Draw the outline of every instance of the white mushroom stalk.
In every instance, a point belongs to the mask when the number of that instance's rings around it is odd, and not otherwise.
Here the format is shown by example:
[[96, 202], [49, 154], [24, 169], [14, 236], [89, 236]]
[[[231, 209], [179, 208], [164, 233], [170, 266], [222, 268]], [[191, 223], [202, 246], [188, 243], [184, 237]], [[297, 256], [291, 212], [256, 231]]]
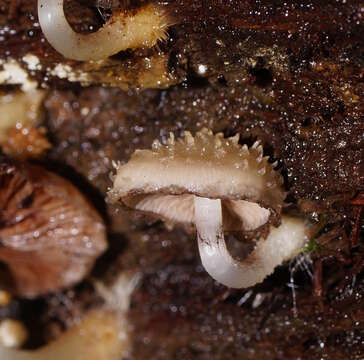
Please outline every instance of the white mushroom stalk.
[[102, 60], [123, 50], [154, 46], [158, 41], [166, 38], [166, 30], [169, 25], [166, 13], [159, 5], [151, 4], [143, 6], [134, 13], [125, 11], [114, 14], [108, 22], [96, 32], [88, 34], [81, 34], [74, 31], [69, 24], [65, 16], [63, 8], [64, 0], [38, 0], [38, 14], [40, 25], [45, 36], [48, 41], [54, 48], [66, 58], [82, 61], [97, 60]]
[[302, 219], [283, 216], [281, 225], [277, 228], [271, 228], [267, 239], [260, 239], [257, 245], [253, 251], [244, 261], [238, 261], [233, 258], [227, 249], [224, 237], [222, 215], [221, 201], [194, 196], [195, 216], [195, 223], [197, 231], [198, 243], [202, 264], [207, 272], [217, 281], [231, 288], [244, 288], [252, 286], [263, 281], [265, 277], [272, 273], [277, 266], [297, 255], [307, 241], [306, 228]]
[[[239, 144], [239, 135], [225, 139], [222, 133], [214, 134], [209, 130], [203, 129], [193, 136], [187, 131], [183, 139], [175, 140], [172, 133], [165, 146], [156, 140], [151, 150], [137, 150], [128, 163], [116, 166], [117, 170], [112, 189], [109, 193], [109, 199], [125, 206], [162, 219], [170, 223], [177, 223], [196, 227], [202, 263], [208, 273], [219, 282], [227, 286], [237, 288], [248, 287], [260, 282], [273, 271], [276, 266], [296, 255], [306, 240], [304, 221], [284, 216], [280, 225], [281, 211], [286, 194], [283, 187], [283, 179], [281, 175], [263, 154], [263, 149], [258, 140], [252, 147]], [[226, 247], [224, 236], [227, 231], [245, 235], [253, 234], [260, 236], [255, 248], [245, 259], [238, 261], [233, 258]], [[265, 240], [263, 234], [269, 235]]]

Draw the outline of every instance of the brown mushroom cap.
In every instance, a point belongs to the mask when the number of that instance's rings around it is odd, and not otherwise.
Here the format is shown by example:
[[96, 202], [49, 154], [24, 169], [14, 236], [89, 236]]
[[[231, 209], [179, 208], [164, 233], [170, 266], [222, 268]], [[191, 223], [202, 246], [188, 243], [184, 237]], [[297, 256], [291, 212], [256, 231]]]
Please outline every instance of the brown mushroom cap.
[[193, 137], [189, 132], [185, 132], [185, 138], [175, 141], [172, 134], [165, 147], [155, 140], [152, 150], [137, 150], [127, 164], [118, 166], [113, 188], [109, 193], [109, 199], [113, 202], [118, 202], [130, 208], [155, 215], [169, 221], [179, 223], [194, 223], [194, 210], [193, 199], [194, 195], [214, 199], [219, 199], [223, 202], [224, 224], [224, 231], [254, 230], [267, 222], [271, 215], [279, 215], [286, 194], [282, 187], [283, 179], [279, 172], [275, 171], [273, 165], [268, 162], [268, 158], [263, 156], [262, 146], [257, 142], [251, 148], [238, 144], [239, 136], [224, 138], [222, 133], [215, 134], [204, 128]]
[[96, 258], [105, 250], [107, 246], [104, 223], [96, 211], [76, 188], [66, 180], [36, 165], [24, 164], [15, 164], [5, 161], [0, 164], [0, 259], [7, 264], [13, 276], [15, 292], [21, 296], [32, 297], [73, 285], [83, 279], [90, 270]]

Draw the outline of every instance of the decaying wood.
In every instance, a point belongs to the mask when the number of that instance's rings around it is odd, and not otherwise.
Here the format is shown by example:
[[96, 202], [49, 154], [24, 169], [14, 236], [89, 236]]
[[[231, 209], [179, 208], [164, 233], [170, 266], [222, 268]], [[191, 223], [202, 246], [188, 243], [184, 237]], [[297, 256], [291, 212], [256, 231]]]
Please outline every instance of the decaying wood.
[[[22, 0], [17, 18], [8, 19], [10, 0], [0, 0], [0, 66], [14, 60], [37, 85], [52, 88], [45, 102], [46, 127], [53, 146], [44, 162], [80, 182], [104, 208], [108, 215], [111, 250], [100, 264], [109, 271], [99, 276], [108, 278], [122, 269], [137, 269], [144, 274], [141, 284], [134, 294], [130, 317], [134, 326], [132, 359], [220, 359], [327, 358], [338, 359], [363, 357], [364, 304], [362, 214], [364, 184], [362, 124], [363, 108], [360, 96], [364, 91], [362, 50], [364, 33], [361, 23], [361, 2], [356, 0], [344, 2], [316, 0], [287, 2], [273, 1], [163, 1], [174, 20], [169, 30], [169, 40], [156, 48], [125, 52], [99, 63], [79, 63], [64, 59], [46, 43], [37, 24], [36, 0]], [[324, 226], [306, 255], [315, 264], [312, 280], [306, 269], [298, 270], [294, 277], [297, 317], [292, 317], [292, 294], [288, 267], [282, 267], [262, 284], [251, 289], [229, 291], [213, 282], [201, 269], [193, 237], [180, 229], [167, 230], [163, 227], [105, 205], [103, 197], [110, 184], [109, 176], [113, 160], [125, 162], [136, 148], [149, 148], [156, 137], [164, 141], [171, 130], [178, 136], [184, 130], [196, 131], [205, 126], [229, 136], [239, 132], [247, 143], [261, 138], [266, 153], [273, 161], [278, 159], [288, 193], [289, 207]], [[87, 32], [90, 25], [95, 29], [103, 24], [96, 5], [110, 7], [109, 2], [82, 2], [66, 1], [66, 13], [71, 24], [78, 31]], [[54, 298], [49, 299], [39, 327], [43, 337], [55, 322], [46, 311], [52, 309], [61, 323], [66, 306]], [[78, 306], [94, 299], [87, 286], [70, 295], [65, 294], [69, 306]], [[79, 87], [80, 82], [83, 86], [104, 84], [111, 87]]]

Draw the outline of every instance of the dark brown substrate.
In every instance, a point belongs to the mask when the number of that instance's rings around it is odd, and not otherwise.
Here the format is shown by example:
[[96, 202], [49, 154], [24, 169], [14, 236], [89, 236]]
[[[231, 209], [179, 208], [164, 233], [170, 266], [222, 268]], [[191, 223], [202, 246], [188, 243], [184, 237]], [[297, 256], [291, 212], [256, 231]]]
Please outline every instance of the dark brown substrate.
[[[144, 275], [141, 285], [133, 295], [130, 319], [134, 326], [132, 359], [360, 359], [364, 357], [364, 257], [362, 208], [363, 200], [359, 194], [364, 191], [363, 147], [363, 105], [359, 99], [363, 91], [363, 30], [360, 24], [360, 1], [342, 4], [332, 1], [295, 2], [285, 6], [278, 1], [204, 1], [166, 1], [169, 10], [178, 21], [170, 32], [170, 41], [160, 47], [168, 56], [170, 69], [180, 84], [168, 89], [126, 93], [118, 89], [95, 87], [85, 89], [53, 79], [51, 84], [64, 90], [52, 90], [45, 101], [46, 124], [53, 147], [42, 164], [69, 178], [92, 199], [107, 218], [111, 249], [95, 268], [94, 276], [108, 280], [122, 269], [139, 269]], [[238, 131], [249, 144], [262, 138], [266, 154], [279, 160], [291, 208], [326, 224], [310, 248], [306, 260], [301, 266], [296, 262], [279, 269], [262, 284], [250, 289], [230, 291], [211, 280], [201, 267], [194, 235], [179, 229], [169, 231], [161, 224], [108, 206], [102, 201], [110, 184], [111, 160], [126, 161], [135, 149], [149, 147], [155, 138], [165, 139], [171, 130], [178, 135], [185, 129], [196, 131], [204, 126], [231, 136]], [[29, 303], [14, 301], [9, 311], [41, 330], [34, 334], [30, 346], [44, 342], [67, 326], [71, 317], [98, 302], [92, 293], [90, 282], [86, 281], [74, 290]], [[0, 0], [0, 23], [11, 26], [0, 46], [0, 59], [9, 50], [12, 57], [19, 59], [28, 52], [35, 53], [43, 64], [56, 64], [61, 58], [45, 43], [40, 43], [40, 29], [31, 37], [28, 30], [34, 30], [30, 14], [35, 17], [35, 1], [23, 0], [15, 17], [8, 17], [9, 1]], [[83, 9], [75, 0], [72, 23], [87, 31], [87, 25], [100, 26], [101, 22], [92, 6]], [[296, 305], [292, 292], [291, 273], [294, 277]], [[129, 55], [137, 62], [144, 52]], [[206, 74], [199, 72], [201, 64], [206, 66]], [[41, 72], [34, 75], [43, 81]], [[289, 271], [296, 264], [297, 272]]]

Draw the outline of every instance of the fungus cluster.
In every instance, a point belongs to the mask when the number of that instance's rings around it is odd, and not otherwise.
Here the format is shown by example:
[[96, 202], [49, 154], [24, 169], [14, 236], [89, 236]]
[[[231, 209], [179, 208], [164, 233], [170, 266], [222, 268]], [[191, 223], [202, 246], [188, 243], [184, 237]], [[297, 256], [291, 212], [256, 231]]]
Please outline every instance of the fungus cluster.
[[[186, 131], [183, 139], [175, 140], [172, 133], [165, 146], [155, 140], [151, 150], [136, 150], [127, 164], [118, 165], [113, 181], [113, 187], [108, 196], [111, 202], [117, 202], [129, 208], [140, 211], [173, 223], [192, 225], [196, 228], [200, 254], [203, 266], [212, 277], [226, 286], [238, 288], [251, 286], [261, 281], [284, 261], [296, 255], [306, 240], [305, 226], [303, 220], [284, 216], [281, 220], [281, 211], [285, 195], [282, 176], [263, 154], [263, 149], [258, 141], [251, 147], [239, 144], [239, 135], [225, 139], [222, 133], [214, 134], [205, 128], [193, 135]], [[262, 230], [254, 250], [243, 260], [235, 260], [227, 250], [224, 234], [229, 232], [247, 233], [261, 230], [265, 227], [269, 231], [265, 239]]]
[[166, 31], [169, 25], [168, 17], [162, 7], [156, 4], [149, 4], [142, 6], [135, 11], [114, 11], [113, 15], [104, 26], [94, 33], [86, 34], [76, 33], [68, 23], [63, 10], [63, 0], [38, 0], [38, 14], [40, 25], [45, 36], [49, 43], [60, 53], [67, 58], [81, 61], [96, 60], [102, 60], [121, 51], [143, 47], [153, 47], [158, 41], [166, 38]]
[[72, 285], [80, 281], [90, 270], [95, 260], [106, 248], [106, 236], [105, 227], [102, 220], [96, 211], [76, 188], [66, 180], [36, 165], [12, 163], [4, 159], [0, 165], [0, 260], [7, 264], [13, 278], [14, 291], [21, 296], [32, 297]]

